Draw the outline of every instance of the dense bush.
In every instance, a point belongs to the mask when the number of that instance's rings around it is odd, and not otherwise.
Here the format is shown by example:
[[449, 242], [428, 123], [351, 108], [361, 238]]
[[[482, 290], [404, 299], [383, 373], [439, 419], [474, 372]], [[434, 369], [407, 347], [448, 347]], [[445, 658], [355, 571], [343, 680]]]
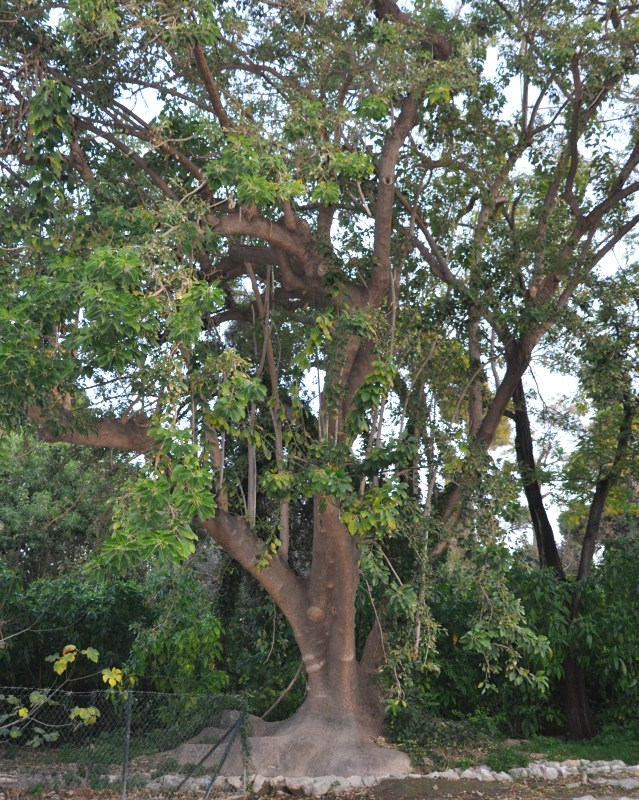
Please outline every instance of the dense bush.
[[[143, 589], [137, 582], [123, 580], [97, 584], [73, 572], [56, 579], [40, 579], [24, 587], [14, 572], [4, 564], [0, 569], [1, 591], [4, 597], [2, 634], [4, 641], [0, 663], [0, 683], [6, 685], [49, 686], [56, 677], [45, 657], [60, 650], [62, 646], [71, 643], [79, 647], [92, 646], [100, 652], [99, 667], [124, 664], [136, 637], [132, 627], [136, 623], [147, 626], [153, 618], [145, 603]], [[81, 677], [91, 668], [87, 665], [78, 671], [77, 677]]]
[[221, 624], [213, 612], [212, 604], [190, 570], [180, 568], [167, 572], [151, 573], [144, 584], [129, 580], [91, 581], [75, 572], [56, 579], [40, 579], [24, 587], [14, 571], [3, 562], [0, 566], [0, 593], [4, 599], [2, 607], [2, 627], [3, 647], [0, 651], [0, 685], [48, 686], [57, 680], [45, 658], [70, 643], [80, 647], [91, 646], [101, 653], [98, 665], [80, 664], [74, 674], [75, 688], [83, 689], [82, 679], [94, 669], [111, 666], [123, 667], [141, 688], [150, 690], [192, 692], [218, 692], [229, 683], [225, 673], [218, 668], [221, 655]]
[[[403, 706], [395, 706], [391, 724], [395, 737], [430, 746], [450, 734], [450, 726], [441, 728], [442, 720], [456, 721], [455, 736], [467, 735], [469, 729], [456, 727], [471, 720], [471, 730], [477, 730], [477, 720], [490, 719], [494, 730], [511, 736], [560, 731], [564, 713], [558, 698], [566, 658], [574, 653], [586, 671], [590, 700], [599, 722], [631, 723], [635, 719], [639, 698], [639, 629], [636, 622], [639, 605], [639, 538], [624, 534], [607, 542], [594, 566], [592, 574], [584, 584], [580, 616], [570, 621], [569, 606], [574, 581], [560, 581], [551, 570], [540, 570], [524, 551], [511, 555], [503, 553], [498, 563], [489, 550], [472, 555], [474, 578], [468, 562], [461, 568], [442, 567], [433, 575], [429, 595], [430, 611], [439, 628], [429, 670], [415, 668], [407, 683]], [[518, 674], [508, 670], [509, 650], [519, 650]]]
[[159, 691], [195, 693], [218, 693], [228, 686], [228, 676], [220, 668], [222, 649], [222, 627], [204, 588], [197, 580], [196, 573], [185, 567], [177, 567], [151, 574], [143, 586], [148, 618], [134, 621], [132, 626], [135, 636], [128, 661], [129, 670], [142, 688]]

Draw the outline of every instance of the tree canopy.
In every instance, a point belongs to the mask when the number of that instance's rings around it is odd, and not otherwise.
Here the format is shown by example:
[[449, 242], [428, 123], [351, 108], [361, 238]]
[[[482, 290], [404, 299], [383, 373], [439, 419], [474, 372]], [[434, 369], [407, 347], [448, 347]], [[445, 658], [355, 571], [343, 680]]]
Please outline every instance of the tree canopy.
[[409, 528], [415, 535], [422, 566], [468, 532], [494, 531], [519, 509], [519, 484], [487, 452], [508, 415], [516, 420], [532, 356], [556, 341], [602, 299], [601, 263], [615, 251], [621, 262], [611, 283], [632, 282], [633, 262], [626, 258], [638, 219], [637, 27], [635, 5], [561, 0], [474, 0], [453, 13], [435, 2], [399, 6], [394, 0], [193, 2], [180, 7], [157, 0], [87, 0], [66, 3], [6, 0], [2, 4], [2, 175], [0, 357], [2, 426], [31, 424], [43, 439], [142, 453], [147, 472], [129, 485], [119, 505], [105, 563], [126, 564], [131, 555], [169, 559], [189, 555], [197, 531], [210, 535], [268, 591], [291, 624], [308, 676], [308, 698], [287, 731], [306, 747], [309, 771], [327, 758], [298, 733], [337, 720], [348, 755], [330, 751], [334, 771], [380, 763], [381, 755], [369, 742], [372, 684], [380, 653], [380, 621], [369, 614], [369, 635], [358, 635], [355, 610], [361, 568], [370, 591], [385, 585], [384, 606], [416, 609], [424, 599], [420, 579], [401, 581], [385, 548]]

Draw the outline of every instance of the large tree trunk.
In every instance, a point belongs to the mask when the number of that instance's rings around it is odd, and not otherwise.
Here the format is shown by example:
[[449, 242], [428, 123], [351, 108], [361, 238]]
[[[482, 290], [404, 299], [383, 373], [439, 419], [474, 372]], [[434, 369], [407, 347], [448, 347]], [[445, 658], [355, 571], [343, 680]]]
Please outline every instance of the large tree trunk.
[[374, 739], [380, 734], [379, 716], [371, 712], [369, 669], [357, 661], [355, 640], [355, 597], [359, 576], [359, 554], [356, 540], [340, 520], [338, 507], [332, 499], [321, 497], [314, 501], [314, 529], [311, 573], [306, 581], [301, 579], [276, 555], [272, 557], [270, 566], [262, 570], [256, 569], [258, 545], [243, 520], [221, 513], [214, 519], [203, 523], [212, 535], [267, 589], [289, 621], [301, 654], [307, 677], [307, 697], [298, 711], [285, 722], [256, 724], [251, 741], [251, 760], [254, 771], [264, 775], [314, 776], [331, 774], [335, 776], [400, 774], [411, 770], [408, 755], [377, 745]]
[[[379, 734], [378, 721], [370, 712], [365, 685], [366, 678], [356, 657], [355, 636], [355, 595], [359, 578], [359, 554], [355, 540], [340, 520], [337, 506], [329, 500], [316, 498], [314, 508], [314, 536], [312, 568], [307, 587], [307, 603], [291, 620], [307, 674], [307, 697], [300, 709], [291, 719], [273, 726], [266, 736], [278, 738], [277, 764], [262, 764], [268, 774], [313, 775], [335, 774], [345, 776], [361, 774], [388, 774], [408, 771], [409, 759], [404, 754], [378, 746], [373, 739]], [[268, 741], [253, 742], [254, 753], [265, 744], [268, 753]]]
[[565, 674], [561, 687], [561, 693], [566, 722], [566, 732], [571, 740], [580, 740], [590, 738], [596, 734], [597, 728], [592, 710], [589, 703], [586, 682], [586, 673], [574, 656], [565, 660], [564, 667]]
[[[560, 580], [565, 582], [566, 576], [556, 542], [553, 528], [547, 515], [540, 484], [537, 478], [537, 467], [533, 449], [533, 443], [524, 389], [521, 379], [513, 395], [516, 430], [516, 449], [518, 464], [527, 501], [539, 556], [539, 564], [542, 569], [552, 569]], [[592, 737], [596, 730], [595, 719], [589, 703], [585, 672], [573, 654], [564, 661], [564, 677], [559, 687], [559, 701], [565, 714], [565, 729], [570, 739], [577, 740]], [[579, 593], [576, 587], [570, 610], [570, 619], [573, 620], [579, 613]], [[591, 563], [591, 552], [587, 562]]]

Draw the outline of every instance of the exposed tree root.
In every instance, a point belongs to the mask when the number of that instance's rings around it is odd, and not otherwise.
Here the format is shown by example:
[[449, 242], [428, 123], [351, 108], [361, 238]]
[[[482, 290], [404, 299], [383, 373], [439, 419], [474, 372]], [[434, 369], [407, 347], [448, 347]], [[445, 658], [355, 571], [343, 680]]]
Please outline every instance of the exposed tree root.
[[297, 723], [294, 717], [284, 723], [276, 724], [273, 731], [262, 731], [251, 737], [251, 761], [252, 771], [267, 776], [281, 775], [313, 777], [323, 775], [334, 775], [338, 776], [403, 774], [410, 771], [410, 760], [406, 754], [379, 745], [358, 726], [343, 722], [333, 723], [320, 719], [316, 721], [307, 718]]
[[[305, 714], [300, 717], [296, 715], [284, 722], [268, 723], [251, 716], [251, 724], [249, 773], [267, 776], [310, 777], [333, 775], [337, 777], [397, 775], [410, 773], [410, 759], [405, 753], [378, 744], [359, 724], [347, 720], [331, 721]], [[210, 745], [200, 743], [218, 734], [218, 729], [206, 729], [194, 740], [178, 748], [174, 754], [181, 763], [197, 763], [210, 749]], [[236, 741], [226, 762], [221, 770], [222, 775], [242, 775], [243, 769], [240, 742]], [[203, 766], [211, 766], [219, 761], [219, 750], [225, 749], [223, 744], [217, 751], [203, 762]]]

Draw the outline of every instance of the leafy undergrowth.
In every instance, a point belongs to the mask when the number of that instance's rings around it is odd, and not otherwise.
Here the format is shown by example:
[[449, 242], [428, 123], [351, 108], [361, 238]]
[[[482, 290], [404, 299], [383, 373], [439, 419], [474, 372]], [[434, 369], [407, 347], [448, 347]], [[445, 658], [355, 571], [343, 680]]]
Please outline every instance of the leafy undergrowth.
[[409, 753], [416, 767], [427, 770], [444, 769], [455, 767], [465, 768], [480, 763], [486, 763], [491, 755], [500, 760], [508, 759], [516, 761], [512, 766], [518, 765], [522, 758], [519, 753], [511, 752], [503, 742], [503, 736], [498, 720], [484, 716], [447, 720], [428, 714], [417, 721], [415, 717], [405, 718], [393, 727], [393, 735], [400, 747]]

